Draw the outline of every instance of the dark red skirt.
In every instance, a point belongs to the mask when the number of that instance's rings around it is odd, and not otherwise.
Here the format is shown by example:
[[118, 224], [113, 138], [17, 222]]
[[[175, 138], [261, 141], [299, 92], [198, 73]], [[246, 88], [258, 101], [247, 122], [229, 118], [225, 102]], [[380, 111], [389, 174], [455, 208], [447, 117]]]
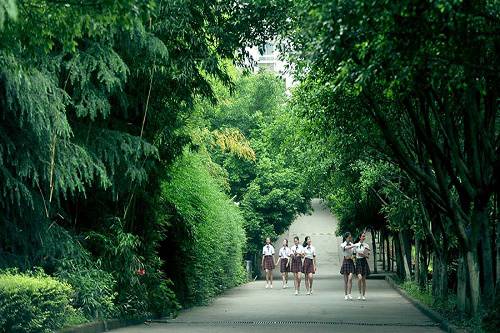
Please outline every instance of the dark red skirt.
[[314, 275], [314, 264], [313, 259], [307, 258], [304, 259], [304, 260], [302, 272], [306, 274], [313, 273]]
[[291, 272], [296, 273], [300, 273], [302, 270], [302, 258], [299, 256], [294, 256], [293, 258], [292, 256], [291, 268]]
[[346, 274], [355, 273], [355, 267], [354, 263], [352, 259], [345, 259], [344, 257], [342, 266], [339, 274]]
[[275, 268], [274, 259], [272, 255], [268, 255], [264, 257], [264, 269], [267, 270], [273, 270]]
[[285, 273], [291, 271], [289, 270], [288, 261], [290, 259], [286, 258], [281, 258], [280, 261], [280, 271], [281, 273]]
[[361, 274], [364, 277], [368, 277], [366, 276], [370, 275], [370, 269], [366, 258], [357, 258], [356, 261], [356, 265], [355, 270], [357, 275]]

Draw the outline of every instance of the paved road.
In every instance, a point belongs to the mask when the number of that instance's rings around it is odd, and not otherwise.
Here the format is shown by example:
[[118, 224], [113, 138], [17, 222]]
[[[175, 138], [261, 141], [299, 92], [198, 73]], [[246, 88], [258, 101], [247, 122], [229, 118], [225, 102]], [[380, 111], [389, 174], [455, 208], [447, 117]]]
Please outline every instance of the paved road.
[[321, 204], [318, 199], [313, 202], [314, 213], [309, 216], [301, 216], [291, 226], [289, 232], [281, 236], [292, 239], [295, 234], [303, 239], [306, 235], [310, 235], [318, 253], [318, 270], [314, 284], [314, 295], [308, 296], [303, 293], [298, 296], [293, 295], [293, 288], [281, 289], [277, 280], [273, 289], [265, 289], [263, 281], [252, 282], [233, 289], [220, 296], [209, 306], [196, 307], [182, 312], [176, 319], [115, 330], [116, 333], [133, 333], [146, 332], [150, 333], [171, 332], [175, 333], [220, 332], [289, 332], [293, 330], [312, 332], [352, 332], [367, 331], [371, 333], [382, 332], [442, 332], [435, 324], [396, 292], [383, 280], [368, 280], [367, 301], [344, 301], [343, 296], [343, 281], [339, 273], [340, 260], [338, 248], [340, 240], [334, 235], [336, 221]]

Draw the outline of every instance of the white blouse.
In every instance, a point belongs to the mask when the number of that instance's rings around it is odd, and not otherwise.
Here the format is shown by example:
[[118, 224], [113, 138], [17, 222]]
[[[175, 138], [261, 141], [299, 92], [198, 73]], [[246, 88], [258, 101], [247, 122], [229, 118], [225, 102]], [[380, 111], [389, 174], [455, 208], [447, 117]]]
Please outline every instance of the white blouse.
[[299, 255], [304, 254], [304, 250], [303, 246], [299, 244], [300, 245], [293, 245], [291, 248], [291, 253], [295, 255]]
[[357, 259], [362, 258], [364, 257], [359, 254], [364, 254], [365, 250], [366, 249], [370, 250], [368, 244], [364, 243], [357, 243], [356, 242], [354, 250], [355, 248], [356, 257]]
[[290, 248], [288, 247], [281, 247], [279, 251], [279, 257], [282, 258], [286, 258], [290, 257], [290, 256], [292, 252]]
[[314, 259], [312, 258], [316, 257], [316, 251], [314, 247], [314, 246], [310, 245], [312, 246], [308, 246], [304, 247], [305, 258]]
[[353, 243], [345, 241], [340, 246], [342, 250], [343, 256], [346, 257], [351, 257], [353, 255], [354, 249], [354, 248], [345, 249], [346, 246], [353, 245]]
[[270, 255], [274, 255], [275, 254], [275, 250], [273, 246], [274, 245], [268, 244], [270, 245], [265, 245], [263, 248], [263, 252], [262, 252], [264, 256]]

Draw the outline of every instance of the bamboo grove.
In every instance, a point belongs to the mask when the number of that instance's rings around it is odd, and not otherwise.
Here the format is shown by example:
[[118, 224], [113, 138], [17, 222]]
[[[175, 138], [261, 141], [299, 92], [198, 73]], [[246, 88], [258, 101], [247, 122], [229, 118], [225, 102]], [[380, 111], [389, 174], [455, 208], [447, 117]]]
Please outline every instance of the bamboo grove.
[[[251, 115], [257, 111], [268, 114], [266, 120], [273, 120], [283, 100], [284, 90], [281, 80], [271, 75], [245, 80], [234, 66], [248, 62], [247, 46], [260, 45], [270, 38], [271, 27], [261, 22], [275, 8], [266, 2], [161, 0], [157, 1], [105, 1], [0, 0], [0, 119], [0, 292], [11, 292], [12, 299], [0, 297], [0, 331], [10, 331], [12, 325], [22, 323], [19, 331], [46, 331], [91, 320], [116, 317], [139, 318], [174, 314], [180, 307], [204, 303], [217, 294], [244, 281], [243, 256], [250, 256], [264, 234], [277, 234], [308, 206], [302, 187], [290, 181], [295, 175], [282, 164], [258, 157], [266, 148], [250, 142], [264, 131], [264, 123]], [[229, 97], [231, 91], [242, 100], [263, 101], [259, 110], [249, 103], [236, 107], [248, 117], [254, 137], [215, 112], [217, 100]], [[34, 293], [39, 288], [51, 288], [60, 292], [53, 299], [28, 297], [29, 304], [15, 305], [16, 293]], [[223, 163], [246, 166], [239, 174], [244, 181], [231, 180]], [[274, 184], [266, 182], [272, 170], [290, 174], [290, 179]], [[64, 312], [30, 314], [37, 301]], [[31, 288], [11, 291], [7, 286], [17, 279]], [[208, 275], [203, 268], [218, 266], [228, 273], [220, 279], [217, 269]], [[225, 260], [227, 247], [234, 250], [233, 260]], [[51, 277], [63, 282], [57, 289]], [[232, 198], [242, 203], [238, 209]], [[256, 95], [268, 91], [267, 97]]]

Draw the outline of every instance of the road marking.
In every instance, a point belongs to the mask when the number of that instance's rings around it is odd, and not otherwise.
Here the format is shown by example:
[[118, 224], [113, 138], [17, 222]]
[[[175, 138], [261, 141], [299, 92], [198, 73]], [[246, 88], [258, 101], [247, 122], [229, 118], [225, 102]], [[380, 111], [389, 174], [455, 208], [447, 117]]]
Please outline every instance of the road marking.
[[152, 322], [158, 323], [192, 325], [203, 325], [216, 326], [229, 325], [250, 326], [263, 325], [267, 326], [272, 325], [321, 325], [344, 326], [372, 326], [395, 327], [438, 327], [438, 323], [402, 323], [398, 322], [390, 323], [380, 323], [358, 322], [330, 321], [187, 321], [165, 320], [152, 320]]

